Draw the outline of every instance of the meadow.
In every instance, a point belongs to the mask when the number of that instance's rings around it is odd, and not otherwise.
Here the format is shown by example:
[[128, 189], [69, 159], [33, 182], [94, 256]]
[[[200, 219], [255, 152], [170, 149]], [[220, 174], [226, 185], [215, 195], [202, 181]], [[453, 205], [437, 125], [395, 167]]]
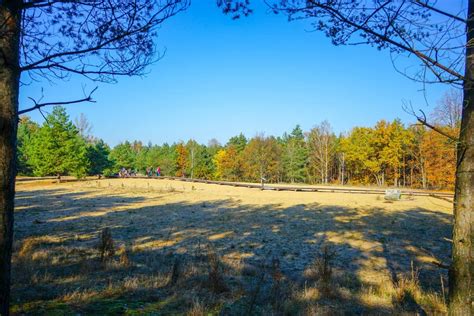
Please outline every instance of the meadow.
[[13, 314], [80, 315], [332, 315], [348, 313], [358, 315], [402, 314], [411, 315], [421, 314], [436, 315], [446, 313], [447, 270], [443, 266], [449, 263], [451, 249], [452, 203], [426, 196], [402, 196], [401, 201], [387, 201], [380, 195], [311, 192], [263, 191], [256, 189], [152, 179], [107, 179], [65, 183], [29, 181], [17, 183], [11, 309]]

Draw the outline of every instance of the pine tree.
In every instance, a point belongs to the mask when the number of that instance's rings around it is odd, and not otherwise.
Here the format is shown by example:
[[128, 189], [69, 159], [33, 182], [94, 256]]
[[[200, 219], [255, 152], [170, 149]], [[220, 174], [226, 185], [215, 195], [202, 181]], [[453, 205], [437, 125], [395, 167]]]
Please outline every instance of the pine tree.
[[87, 149], [85, 141], [79, 135], [77, 129], [70, 120], [64, 108], [58, 106], [53, 109], [51, 114], [47, 116], [46, 120], [38, 132], [33, 138], [31, 155], [30, 160], [35, 175], [39, 176], [54, 175], [74, 175], [78, 177], [85, 176], [88, 169]]
[[242, 152], [245, 148], [248, 142], [245, 136], [241, 133], [237, 136], [231, 137], [228, 142], [227, 141], [226, 147], [230, 146], [234, 146], [238, 153]]
[[111, 173], [110, 169], [113, 167], [113, 162], [109, 159], [110, 149], [108, 145], [102, 140], [98, 140], [87, 146], [87, 158], [89, 162], [89, 166], [88, 173], [90, 175], [98, 175], [106, 173]]
[[134, 151], [130, 142], [127, 141], [119, 144], [113, 148], [110, 154], [110, 158], [114, 161], [115, 169], [125, 168], [127, 169], [131, 168], [135, 168], [136, 156], [136, 152]]
[[308, 158], [307, 150], [305, 144], [303, 132], [298, 124], [293, 130], [291, 134], [289, 135], [285, 133], [282, 139], [283, 161], [283, 168], [286, 180], [292, 183], [295, 182], [301, 182], [305, 181], [306, 176], [307, 172], [306, 166]]
[[34, 136], [39, 130], [39, 125], [31, 120], [28, 116], [24, 116], [20, 118], [18, 127], [17, 136], [17, 147], [18, 175], [32, 175], [33, 173], [32, 167], [30, 161], [29, 161], [32, 149], [32, 140]]

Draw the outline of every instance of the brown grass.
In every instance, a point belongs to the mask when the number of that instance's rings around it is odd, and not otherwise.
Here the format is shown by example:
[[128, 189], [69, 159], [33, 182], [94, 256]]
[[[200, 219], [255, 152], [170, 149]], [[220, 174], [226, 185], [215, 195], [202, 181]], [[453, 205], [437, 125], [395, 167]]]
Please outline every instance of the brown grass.
[[252, 314], [267, 315], [332, 315], [336, 313], [391, 314], [444, 314], [446, 310], [445, 298], [446, 272], [431, 262], [448, 262], [450, 252], [451, 204], [428, 197], [412, 197], [389, 203], [373, 195], [328, 193], [276, 192], [164, 180], [112, 180], [19, 186], [16, 206], [14, 255], [13, 260], [12, 314], [163, 314], [216, 315], [220, 313], [232, 315]]
[[110, 228], [106, 227], [101, 232], [99, 238], [99, 242], [97, 246], [97, 247], [101, 261], [104, 262], [111, 260], [112, 258], [115, 254], [115, 247]]

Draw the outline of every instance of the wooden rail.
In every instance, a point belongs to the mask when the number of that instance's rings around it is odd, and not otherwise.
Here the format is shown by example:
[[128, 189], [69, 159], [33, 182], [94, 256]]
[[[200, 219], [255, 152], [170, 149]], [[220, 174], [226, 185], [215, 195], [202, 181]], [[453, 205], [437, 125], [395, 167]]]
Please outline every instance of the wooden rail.
[[[164, 179], [187, 182], [201, 183], [219, 185], [224, 185], [236, 187], [253, 188], [262, 190], [281, 191], [308, 192], [321, 192], [338, 193], [361, 194], [385, 194], [385, 189], [362, 188], [326, 187], [302, 186], [278, 186], [265, 184], [262, 188], [262, 184], [224, 181], [220, 181], [199, 179], [195, 179], [180, 177], [162, 176], [158, 177], [154, 176], [150, 177], [144, 176], [132, 176], [133, 179], [155, 179], [157, 180]], [[451, 193], [441, 192], [434, 192], [411, 190], [401, 190], [402, 195], [417, 196], [428, 196], [451, 202], [455, 196]], [[52, 176], [50, 177], [23, 177], [15, 179], [17, 182], [30, 181], [53, 180], [57, 179], [57, 177]], [[87, 181], [92, 179], [81, 179], [63, 178], [60, 182], [81, 181]], [[117, 176], [110, 178], [119, 178]]]
[[[200, 183], [231, 186], [236, 187], [253, 188], [262, 190], [283, 191], [308, 192], [318, 192], [341, 193], [364, 194], [386, 194], [384, 189], [345, 188], [339, 187], [321, 187], [299, 186], [286, 186], [264, 185], [253, 183], [247, 183], [223, 181], [219, 181], [199, 179], [195, 179], [180, 177], [162, 176], [158, 177], [134, 176], [129, 178], [148, 179], [165, 179], [178, 181]], [[415, 191], [409, 190], [401, 190], [402, 195], [421, 196], [429, 196], [446, 200], [453, 199], [453, 193], [437, 192]]]

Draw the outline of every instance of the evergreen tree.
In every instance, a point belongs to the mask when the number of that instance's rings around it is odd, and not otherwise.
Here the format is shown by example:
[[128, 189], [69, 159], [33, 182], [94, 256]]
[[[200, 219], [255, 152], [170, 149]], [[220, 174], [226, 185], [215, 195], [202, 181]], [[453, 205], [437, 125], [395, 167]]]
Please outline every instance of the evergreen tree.
[[282, 139], [282, 143], [283, 155], [282, 159], [283, 161], [283, 168], [285, 175], [285, 180], [292, 182], [302, 182], [305, 180], [307, 172], [306, 166], [308, 158], [308, 156], [305, 144], [303, 132], [298, 124], [293, 130], [291, 134], [289, 135], [285, 133]]
[[109, 160], [110, 149], [108, 145], [104, 141], [100, 139], [91, 144], [88, 145], [87, 150], [87, 158], [89, 162], [89, 166], [88, 175], [98, 175], [106, 173], [110, 173], [110, 170], [113, 166], [113, 161]]
[[34, 136], [39, 130], [39, 125], [31, 120], [28, 116], [24, 116], [20, 118], [18, 127], [17, 136], [17, 149], [18, 175], [33, 175], [33, 170], [31, 164], [29, 161], [32, 150], [32, 140]]
[[245, 148], [248, 142], [245, 136], [241, 133], [237, 136], [231, 137], [227, 143], [226, 145], [227, 147], [232, 145], [236, 149], [238, 153], [242, 152]]
[[127, 141], [119, 144], [113, 148], [110, 154], [110, 157], [114, 162], [115, 167], [117, 170], [121, 168], [135, 168], [136, 156], [136, 152], [134, 151], [130, 142]]
[[46, 120], [38, 132], [33, 138], [32, 144], [32, 148], [29, 160], [36, 176], [57, 175], [74, 175], [78, 177], [85, 176], [88, 169], [87, 149], [85, 141], [79, 135], [77, 129], [70, 120], [64, 108], [58, 106], [53, 109], [51, 114], [47, 116]]
[[202, 179], [212, 179], [215, 172], [215, 166], [212, 158], [214, 158], [210, 152], [209, 148], [203, 145], [199, 145], [196, 150], [195, 156], [194, 177]]

